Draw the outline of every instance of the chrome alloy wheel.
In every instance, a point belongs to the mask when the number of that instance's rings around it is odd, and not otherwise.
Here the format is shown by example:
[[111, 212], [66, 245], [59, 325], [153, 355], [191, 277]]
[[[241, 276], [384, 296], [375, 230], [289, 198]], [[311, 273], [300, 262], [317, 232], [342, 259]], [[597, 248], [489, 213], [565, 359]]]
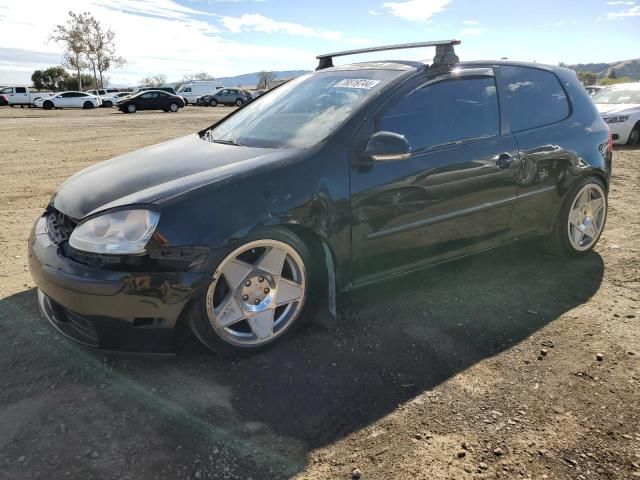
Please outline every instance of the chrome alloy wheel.
[[578, 251], [585, 251], [592, 247], [598, 239], [603, 228], [607, 212], [606, 196], [602, 188], [597, 183], [589, 183], [582, 188], [576, 196], [570, 210], [567, 227], [570, 242], [573, 248]]
[[235, 346], [256, 347], [269, 343], [285, 332], [297, 318], [305, 301], [306, 293], [306, 271], [300, 255], [286, 243], [274, 240], [258, 240], [246, 244], [229, 254], [221, 263], [215, 273], [206, 295], [206, 308], [209, 321], [214, 330], [222, 339]]

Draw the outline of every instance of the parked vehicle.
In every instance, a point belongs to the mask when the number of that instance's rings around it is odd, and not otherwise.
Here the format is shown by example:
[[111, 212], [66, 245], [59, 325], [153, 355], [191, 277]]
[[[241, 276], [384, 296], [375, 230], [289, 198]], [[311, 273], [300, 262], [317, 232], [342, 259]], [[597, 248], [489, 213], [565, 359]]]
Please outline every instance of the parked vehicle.
[[134, 113], [139, 110], [163, 110], [166, 112], [178, 112], [179, 109], [184, 107], [184, 100], [179, 96], [170, 94], [164, 91], [158, 90], [150, 90], [148, 91], [142, 91], [134, 95], [128, 96], [117, 102], [118, 109], [125, 113]]
[[120, 92], [116, 93], [108, 94], [101, 97], [102, 102], [102, 106], [109, 108], [114, 106], [119, 101], [131, 95], [131, 92]]
[[[110, 349], [153, 351], [170, 351], [177, 325], [184, 321], [207, 347], [222, 353], [261, 350], [284, 338], [312, 315], [334, 315], [336, 294], [396, 275], [501, 246], [520, 238], [539, 237], [546, 250], [569, 258], [585, 255], [597, 242], [605, 225], [612, 153], [610, 132], [574, 72], [563, 67], [505, 61], [458, 62], [453, 41], [409, 44], [413, 47], [437, 46], [433, 65], [406, 61], [366, 62], [332, 68], [332, 54], [319, 56], [319, 70], [297, 78], [269, 92], [203, 131], [103, 162], [74, 175], [58, 189], [42, 216], [36, 221], [29, 240], [29, 263], [42, 311], [56, 328], [79, 343]], [[339, 53], [363, 53], [393, 47]]]
[[108, 88], [106, 89], [89, 90], [85, 93], [102, 97], [108, 95], [118, 93], [120, 92], [120, 90], [116, 88]]
[[606, 87], [602, 86], [594, 85], [590, 85], [584, 87], [587, 92], [591, 95], [593, 96], [604, 88]]
[[40, 98], [35, 101], [34, 106], [49, 110], [56, 108], [78, 108], [89, 109], [101, 106], [101, 99], [97, 96], [78, 91], [68, 91], [66, 92], [61, 92], [45, 98]]
[[640, 82], [634, 83], [627, 83], [610, 86], [593, 96], [593, 100], [603, 117], [604, 121], [608, 124], [611, 131], [614, 144], [619, 144], [636, 145], [640, 144]]
[[21, 107], [33, 105], [36, 99], [52, 96], [52, 92], [39, 92], [32, 90], [28, 87], [24, 86], [9, 86], [0, 88], [0, 95], [4, 95], [7, 99], [8, 105], [12, 106], [16, 105], [20, 105]]
[[171, 87], [141, 87], [133, 90], [132, 94], [137, 94], [137, 93], [145, 91], [158, 90], [166, 92], [172, 95], [177, 95], [175, 88]]
[[9, 105], [9, 101], [7, 95], [3, 94], [0, 94], [0, 106], [5, 106]]
[[218, 105], [233, 105], [240, 106], [252, 99], [251, 95], [247, 95], [243, 90], [237, 89], [227, 89], [225, 88], [213, 95], [206, 95], [201, 99], [202, 105], [214, 107]]
[[215, 81], [194, 81], [181, 85], [176, 93], [183, 97], [186, 103], [196, 104], [198, 97], [209, 94], [214, 94], [225, 87], [224, 86]]

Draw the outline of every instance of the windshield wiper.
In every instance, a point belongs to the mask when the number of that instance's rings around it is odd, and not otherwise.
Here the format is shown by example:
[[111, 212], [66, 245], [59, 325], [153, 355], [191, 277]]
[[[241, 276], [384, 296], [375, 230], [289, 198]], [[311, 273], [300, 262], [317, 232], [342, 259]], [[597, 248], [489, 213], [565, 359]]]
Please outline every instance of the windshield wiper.
[[223, 144], [227, 145], [242, 146], [246, 146], [246, 145], [239, 142], [235, 139], [228, 140], [220, 139], [214, 139], [210, 142]]

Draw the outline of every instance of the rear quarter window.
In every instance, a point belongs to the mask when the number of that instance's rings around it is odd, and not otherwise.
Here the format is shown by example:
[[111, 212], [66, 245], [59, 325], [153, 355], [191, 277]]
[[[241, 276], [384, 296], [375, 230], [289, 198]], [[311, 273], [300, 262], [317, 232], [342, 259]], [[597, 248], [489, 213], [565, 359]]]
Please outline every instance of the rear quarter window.
[[570, 113], [569, 103], [565, 92], [559, 80], [553, 73], [535, 68], [521, 67], [500, 67], [500, 73], [502, 84], [501, 100], [509, 120], [512, 132], [517, 132], [555, 123], [565, 119]]

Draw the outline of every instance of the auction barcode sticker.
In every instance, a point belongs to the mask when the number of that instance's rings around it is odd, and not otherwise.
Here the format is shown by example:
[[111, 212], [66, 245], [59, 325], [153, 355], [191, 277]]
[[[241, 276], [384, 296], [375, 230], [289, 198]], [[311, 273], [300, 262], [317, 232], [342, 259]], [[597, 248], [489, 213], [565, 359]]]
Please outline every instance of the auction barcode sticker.
[[348, 88], [367, 89], [371, 89], [380, 83], [380, 80], [362, 79], [343, 79], [333, 86], [335, 87]]

